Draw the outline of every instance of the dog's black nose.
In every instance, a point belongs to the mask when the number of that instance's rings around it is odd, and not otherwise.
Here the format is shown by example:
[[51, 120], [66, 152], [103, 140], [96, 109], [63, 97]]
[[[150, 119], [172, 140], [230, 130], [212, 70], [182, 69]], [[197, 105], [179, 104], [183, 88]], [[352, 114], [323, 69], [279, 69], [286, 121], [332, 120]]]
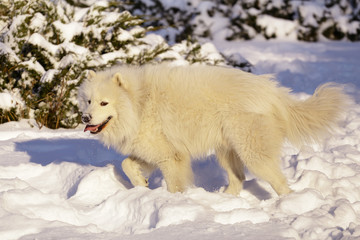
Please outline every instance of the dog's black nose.
[[84, 116], [83, 114], [81, 118], [83, 123], [86, 124], [90, 122], [92, 117], [90, 117], [92, 116], [88, 114], [84, 114]]

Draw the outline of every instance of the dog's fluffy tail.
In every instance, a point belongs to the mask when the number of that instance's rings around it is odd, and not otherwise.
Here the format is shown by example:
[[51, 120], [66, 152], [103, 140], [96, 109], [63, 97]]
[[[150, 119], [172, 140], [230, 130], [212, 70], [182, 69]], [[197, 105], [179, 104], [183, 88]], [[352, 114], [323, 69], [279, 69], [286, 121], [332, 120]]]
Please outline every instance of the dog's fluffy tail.
[[348, 96], [344, 93], [342, 88], [331, 83], [327, 83], [317, 88], [313, 96], [304, 101], [293, 101], [288, 106], [288, 120], [286, 133], [288, 138], [293, 144], [298, 145], [308, 142], [319, 142], [324, 135], [328, 135], [333, 129], [348, 105], [349, 100]]

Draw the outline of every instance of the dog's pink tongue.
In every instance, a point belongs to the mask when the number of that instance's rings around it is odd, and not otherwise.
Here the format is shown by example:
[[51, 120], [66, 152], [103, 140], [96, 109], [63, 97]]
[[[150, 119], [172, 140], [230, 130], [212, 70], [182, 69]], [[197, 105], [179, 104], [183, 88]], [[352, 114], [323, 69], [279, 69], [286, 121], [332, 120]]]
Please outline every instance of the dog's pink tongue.
[[88, 131], [92, 132], [96, 132], [99, 126], [100, 125], [86, 125], [85, 130], [84, 128], [84, 132]]

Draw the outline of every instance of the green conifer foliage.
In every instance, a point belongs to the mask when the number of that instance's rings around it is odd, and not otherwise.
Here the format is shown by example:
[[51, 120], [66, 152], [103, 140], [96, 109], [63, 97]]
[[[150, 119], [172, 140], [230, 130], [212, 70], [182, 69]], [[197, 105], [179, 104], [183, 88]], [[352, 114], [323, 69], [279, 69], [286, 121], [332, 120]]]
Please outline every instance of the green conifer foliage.
[[2, 0], [0, 6], [0, 93], [10, 95], [15, 104], [0, 110], [0, 123], [27, 118], [34, 118], [40, 127], [44, 126], [55, 129], [60, 127], [69, 128], [75, 127], [80, 121], [80, 114], [78, 110], [76, 98], [77, 88], [86, 75], [88, 69], [98, 70], [121, 63], [134, 64], [141, 64], [152, 62], [179, 60], [191, 62], [205, 62], [211, 64], [225, 63], [226, 61], [220, 54], [208, 59], [200, 44], [186, 40], [169, 47], [164, 38], [154, 34], [146, 34], [155, 29], [151, 26], [145, 26], [145, 22], [141, 17], [133, 15], [125, 9], [123, 1], [97, 1], [89, 5], [73, 1], [27, 0]]

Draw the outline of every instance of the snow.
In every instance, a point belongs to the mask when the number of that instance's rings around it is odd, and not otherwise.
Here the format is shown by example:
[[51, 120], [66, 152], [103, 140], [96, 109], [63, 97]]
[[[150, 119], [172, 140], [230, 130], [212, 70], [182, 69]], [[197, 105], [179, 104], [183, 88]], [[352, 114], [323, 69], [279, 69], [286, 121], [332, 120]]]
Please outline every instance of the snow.
[[[215, 13], [215, 16], [211, 17], [209, 16], [208, 12], [212, 12], [216, 7], [216, 3], [209, 1], [201, 1], [197, 6], [197, 11], [201, 14], [199, 14], [191, 21], [197, 26], [194, 30], [194, 34], [195, 34], [200, 36], [205, 35], [205, 37], [212, 37], [216, 39], [225, 39], [228, 30], [225, 26], [229, 26], [229, 19], [221, 16], [217, 13]], [[211, 32], [212, 36], [208, 36], [211, 34], [208, 32]]]
[[23, 65], [27, 68], [32, 70], [36, 70], [35, 71], [40, 73], [43, 74], [45, 73], [45, 69], [42, 66], [38, 61], [36, 61], [35, 57], [32, 57], [30, 60], [22, 62], [22, 66]]
[[32, 30], [33, 29], [34, 31], [38, 31], [44, 27], [44, 22], [46, 22], [46, 20], [45, 16], [40, 13], [35, 13], [34, 17], [32, 19], [30, 25]]
[[360, 22], [348, 22], [348, 18], [345, 16], [339, 16], [336, 18], [336, 22], [338, 23], [339, 28], [343, 31], [345, 31], [351, 34], [356, 34], [357, 29], [359, 29]]
[[316, 27], [320, 24], [317, 23], [320, 22], [320, 21], [324, 14], [324, 11], [322, 7], [319, 3], [315, 2], [309, 2], [308, 4], [299, 6], [299, 13], [303, 20], [305, 26], [311, 26]]
[[186, 1], [181, 1], [165, 0], [160, 0], [162, 5], [165, 9], [166, 10], [168, 10], [172, 8], [177, 8], [182, 10], [186, 10], [187, 6]]
[[239, 52], [246, 59], [255, 66], [254, 72], [257, 74], [264, 74], [275, 73], [277, 78], [282, 84], [295, 90], [295, 92], [305, 92], [311, 95], [318, 85], [327, 82], [334, 82], [348, 84], [346, 88], [349, 92], [353, 92], [353, 97], [360, 102], [360, 98], [356, 92], [360, 87], [360, 70], [359, 65], [360, 47], [360, 43], [340, 42], [321, 42], [314, 44], [310, 43], [272, 40], [273, 41], [256, 41], [230, 42], [220, 41], [215, 44], [218, 50], [228, 55], [234, 52]]
[[54, 56], [55, 56], [58, 50], [58, 46], [55, 45], [47, 41], [41, 34], [37, 33], [33, 33], [30, 37], [28, 41], [29, 41], [29, 43], [33, 44], [33, 45], [41, 47], [41, 48], [49, 50], [50, 53]]
[[275, 35], [277, 39], [285, 39], [296, 40], [297, 36], [295, 30], [297, 26], [297, 23], [293, 21], [275, 18], [271, 16], [267, 15], [261, 15], [257, 17], [257, 24], [260, 26], [265, 29], [266, 36], [270, 36]]
[[0, 108], [7, 110], [9, 110], [19, 104], [19, 105], [24, 106], [24, 104], [21, 99], [22, 98], [19, 98], [15, 92], [3, 91], [5, 92], [0, 92]]
[[78, 22], [73, 22], [65, 24], [58, 20], [53, 23], [54, 27], [60, 30], [62, 34], [61, 36], [65, 38], [63, 39], [67, 42], [70, 42], [73, 38], [75, 36], [80, 34], [83, 30], [83, 28], [82, 23]]
[[221, 59], [221, 55], [218, 52], [216, 48], [213, 43], [208, 42], [203, 44], [201, 50], [200, 49], [200, 54], [204, 56], [207, 56], [208, 59], [215, 62], [217, 60]]
[[10, 61], [14, 61], [15, 62], [20, 61], [19, 59], [11, 48], [12, 47], [8, 46], [5, 44], [1, 42], [0, 43], [0, 54], [4, 54], [4, 55], [6, 54], [10, 56]]
[[51, 82], [54, 76], [60, 72], [59, 70], [51, 69], [49, 70], [41, 77], [40, 82], [44, 83], [45, 82]]
[[[156, 171], [150, 179], [150, 188], [138, 187], [133, 188], [121, 169], [121, 161], [126, 157], [103, 146], [94, 136], [83, 132], [83, 126], [72, 130], [38, 128], [34, 120], [25, 120], [0, 125], [0, 239], [7, 239], [199, 239], [355, 239], [360, 239], [360, 109], [359, 103], [360, 73], [359, 65], [360, 43], [336, 42], [306, 43], [283, 41], [271, 41], [229, 42], [216, 41], [204, 45], [203, 51], [212, 52], [218, 49], [227, 54], [236, 56], [240, 53], [253, 64], [256, 74], [274, 73], [281, 83], [294, 89], [299, 99], [303, 99], [313, 92], [317, 85], [330, 81], [347, 84], [346, 90], [355, 100], [343, 118], [337, 131], [320, 145], [304, 146], [298, 149], [288, 144], [283, 145], [282, 168], [294, 193], [279, 198], [268, 184], [246, 172], [247, 179], [240, 195], [236, 197], [223, 193], [227, 181], [224, 171], [219, 167], [213, 155], [202, 161], [194, 161], [195, 184], [183, 193], [169, 193], [160, 172]], [[10, 93], [0, 93], [0, 103], [12, 106]], [[154, 35], [148, 35], [148, 42], [161, 41]], [[35, 35], [32, 40], [41, 44], [41, 39]]]
[[2, 92], [1, 94], [0, 92], [0, 108], [7, 109], [11, 109], [9, 108], [15, 107], [15, 102], [13, 97], [10, 93], [6, 92]]

